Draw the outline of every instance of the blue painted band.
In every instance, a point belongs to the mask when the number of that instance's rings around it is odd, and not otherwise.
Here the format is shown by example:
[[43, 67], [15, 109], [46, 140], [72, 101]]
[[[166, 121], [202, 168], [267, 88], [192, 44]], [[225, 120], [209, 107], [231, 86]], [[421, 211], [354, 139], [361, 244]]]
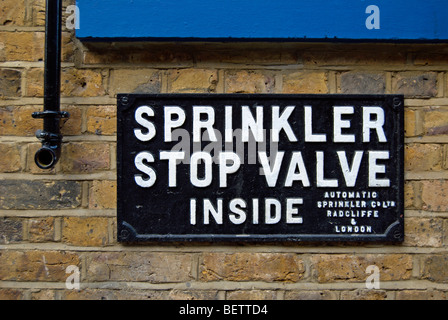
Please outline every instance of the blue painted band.
[[359, 0], [300, 0], [184, 0], [77, 0], [80, 16], [80, 27], [76, 32], [78, 38], [95, 40], [130, 39], [246, 39], [250, 40], [263, 39], [293, 39], [388, 40], [427, 40], [444, 41], [448, 40], [448, 0], [373, 0], [369, 1]]

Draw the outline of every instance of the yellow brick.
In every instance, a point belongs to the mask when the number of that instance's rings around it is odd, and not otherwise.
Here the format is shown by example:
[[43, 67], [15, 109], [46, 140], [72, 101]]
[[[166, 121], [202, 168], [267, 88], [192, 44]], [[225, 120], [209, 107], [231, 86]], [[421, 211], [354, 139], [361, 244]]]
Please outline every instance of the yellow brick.
[[423, 127], [422, 112], [419, 110], [413, 110], [406, 108], [405, 109], [405, 114], [404, 112], [405, 120], [405, 136], [407, 137], [411, 137], [418, 136], [423, 134]]
[[43, 107], [37, 106], [30, 107], [26, 106], [18, 106], [14, 107], [0, 107], [0, 135], [23, 136], [34, 136], [37, 129], [42, 129], [42, 120], [38, 119], [33, 119], [31, 116], [32, 112], [41, 111]]
[[0, 172], [7, 173], [12, 172], [16, 172], [21, 171], [22, 167], [21, 163], [21, 159], [20, 146], [14, 143], [0, 143]]
[[225, 79], [225, 89], [226, 93], [273, 93], [275, 89], [275, 75], [272, 73], [267, 73], [252, 71], [240, 70], [242, 71], [232, 71], [226, 72]]
[[28, 227], [29, 239], [27, 239], [31, 242], [46, 242], [54, 240], [54, 217], [48, 217], [44, 218], [36, 218], [30, 219]]
[[216, 91], [216, 87], [218, 80], [218, 74], [216, 70], [190, 69], [182, 69], [180, 70], [174, 70], [169, 72], [168, 79], [168, 92], [173, 93], [210, 93]]
[[35, 281], [58, 282], [65, 282], [67, 278], [66, 268], [71, 265], [80, 266], [80, 259], [77, 254], [64, 251], [42, 251], [38, 250], [28, 251], [2, 250], [0, 257], [0, 264], [3, 268], [0, 268], [0, 280], [7, 281]]
[[115, 281], [157, 283], [173, 283], [188, 282], [193, 280], [194, 268], [194, 255], [189, 253], [163, 252], [139, 251], [141, 252], [122, 250], [117, 252], [94, 252], [86, 254], [87, 273], [86, 277], [88, 281], [94, 282], [101, 281]]
[[404, 245], [409, 246], [416, 247], [441, 247], [443, 238], [443, 219], [411, 218], [409, 217], [405, 219], [405, 238]]
[[303, 72], [296, 72], [288, 74], [283, 76], [283, 88], [282, 93], [297, 94], [303, 94], [307, 93], [312, 94], [319, 94], [328, 93], [327, 82], [327, 77], [326, 73], [322, 72], [309, 72], [305, 71]]
[[380, 270], [382, 281], [399, 280], [407, 280], [411, 278], [412, 262], [412, 256], [403, 254], [392, 254], [388, 255], [380, 254], [370, 254], [362, 256], [355, 256], [343, 254], [327, 254], [323, 255], [316, 255], [311, 258], [313, 271], [315, 277], [319, 283], [342, 281], [350, 282], [361, 281], [365, 281], [368, 276], [366, 270], [369, 265], [376, 265]]
[[44, 81], [44, 72], [42, 68], [33, 68], [29, 70], [28, 70], [26, 74], [26, 91], [25, 96], [32, 97], [43, 97], [44, 91], [43, 93]]
[[292, 282], [296, 282], [304, 277], [305, 268], [302, 259], [293, 254], [269, 253], [234, 253], [230, 254], [222, 253], [205, 253], [200, 268], [200, 276], [202, 281], [215, 281], [219, 280], [236, 281], [260, 281], [273, 282], [277, 281]]
[[115, 95], [121, 93], [159, 93], [161, 88], [161, 84], [160, 75], [158, 71], [149, 69], [118, 69], [112, 71], [109, 91], [111, 95]]
[[0, 8], [0, 25], [5, 26], [13, 25], [16, 26], [23, 26], [25, 23], [25, 15], [26, 11], [25, 6], [25, 1], [9, 0], [2, 0]]
[[0, 32], [0, 57], [7, 61], [42, 61], [44, 58], [44, 44], [45, 34], [42, 32]]
[[63, 221], [62, 234], [62, 241], [68, 244], [78, 246], [101, 246], [109, 244], [108, 233], [108, 219], [101, 217], [65, 217]]
[[227, 293], [227, 300], [275, 300], [277, 296], [277, 292], [274, 290], [239, 290], [235, 291], [231, 291]]
[[64, 96], [95, 97], [105, 95], [105, 90], [103, 82], [103, 78], [102, 74], [100, 70], [76, 69], [68, 68], [63, 70], [61, 76], [61, 95]]
[[110, 152], [109, 145], [104, 143], [68, 143], [62, 145], [61, 168], [62, 171], [68, 173], [89, 173], [110, 169]]
[[447, 294], [446, 296], [446, 292], [438, 290], [430, 289], [426, 289], [428, 290], [401, 290], [396, 292], [396, 300], [409, 300], [416, 301], [437, 300], [446, 300]]
[[19, 97], [21, 96], [22, 90], [21, 86], [22, 74], [20, 70], [12, 69], [0, 69], [0, 99], [5, 99]]
[[430, 135], [443, 135], [448, 134], [448, 107], [435, 107], [433, 108], [426, 108], [424, 112], [424, 130], [425, 134]]
[[31, 2], [29, 8], [31, 10], [31, 14], [34, 27], [35, 26], [45, 26], [45, 0], [30, 0]]
[[406, 181], [404, 187], [405, 209], [413, 209], [417, 208], [418, 209], [420, 201], [419, 200], [419, 184], [418, 182], [410, 181]]
[[116, 106], [96, 106], [87, 108], [87, 133], [93, 133], [99, 135], [114, 135], [117, 130], [117, 121]]
[[0, 300], [12, 300], [22, 300], [23, 298], [23, 293], [18, 289], [0, 289]]
[[442, 152], [443, 150], [442, 145], [432, 144], [411, 144], [405, 146], [405, 170], [412, 171], [434, 171], [441, 170], [442, 166]]
[[117, 186], [116, 181], [93, 181], [92, 186], [89, 192], [90, 197], [89, 200], [89, 208], [96, 209], [107, 209], [116, 208], [117, 198]]
[[360, 289], [357, 290], [351, 291], [345, 291], [341, 292], [341, 300], [384, 300], [388, 297], [386, 291], [382, 290]]
[[431, 211], [448, 211], [448, 196], [447, 198], [448, 190], [448, 181], [444, 180], [431, 180], [427, 181], [422, 181], [422, 193], [423, 209]]
[[421, 273], [423, 279], [427, 279], [434, 282], [446, 283], [448, 278], [448, 258], [446, 254], [431, 254], [433, 255], [428, 255], [422, 259]]

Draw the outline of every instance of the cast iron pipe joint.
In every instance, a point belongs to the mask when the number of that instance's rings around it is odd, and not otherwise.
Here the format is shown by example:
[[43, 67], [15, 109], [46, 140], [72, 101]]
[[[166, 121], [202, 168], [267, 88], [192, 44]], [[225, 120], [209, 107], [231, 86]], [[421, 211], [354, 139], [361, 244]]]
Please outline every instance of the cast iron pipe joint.
[[[36, 137], [42, 142], [42, 146], [35, 154], [35, 162], [38, 167], [42, 169], [50, 169], [54, 167], [59, 160], [61, 153], [62, 135], [58, 133], [54, 133], [46, 131], [44, 127], [44, 130], [38, 130], [36, 133]], [[41, 112], [34, 112], [32, 115], [33, 118], [37, 118], [44, 119], [44, 121], [53, 120], [59, 122], [61, 118], [69, 118], [69, 113], [64, 111], [47, 111], [49, 110]]]

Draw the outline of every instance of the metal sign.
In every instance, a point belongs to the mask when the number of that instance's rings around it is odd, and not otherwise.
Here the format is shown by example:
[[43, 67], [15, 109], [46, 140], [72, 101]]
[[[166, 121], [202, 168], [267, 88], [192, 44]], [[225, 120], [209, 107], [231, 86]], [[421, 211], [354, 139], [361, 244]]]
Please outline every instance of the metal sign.
[[148, 40], [225, 40], [230, 41], [241, 39], [273, 40], [280, 39], [285, 40], [304, 41], [316, 39], [326, 41], [352, 40], [395, 41], [448, 41], [448, 22], [446, 18], [448, 4], [446, 0], [377, 0], [373, 1], [355, 0], [336, 1], [332, 0], [275, 0], [215, 0], [211, 1], [193, 0], [76, 0], [80, 20], [76, 33], [77, 37], [84, 40], [116, 41], [121, 39]]
[[123, 242], [148, 241], [402, 241], [404, 236], [403, 221], [403, 161], [404, 143], [403, 96], [389, 95], [188, 95], [169, 94], [149, 95], [125, 94], [118, 96], [118, 144], [117, 149], [118, 193], [118, 239]]

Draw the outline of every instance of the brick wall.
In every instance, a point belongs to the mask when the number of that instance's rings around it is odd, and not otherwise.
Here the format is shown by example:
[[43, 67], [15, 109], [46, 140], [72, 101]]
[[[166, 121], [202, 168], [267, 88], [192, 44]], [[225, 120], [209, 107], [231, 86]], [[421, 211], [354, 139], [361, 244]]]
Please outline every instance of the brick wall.
[[[70, 30], [63, 31], [62, 109], [71, 112], [71, 118], [63, 124], [64, 143], [61, 161], [50, 171], [39, 170], [34, 164], [33, 157], [40, 144], [33, 135], [43, 121], [31, 119], [31, 113], [42, 109], [45, 4], [43, 0], [2, 0], [0, 11], [0, 171], [0, 299], [374, 299], [447, 299], [448, 290], [448, 44], [246, 43], [120, 43], [91, 45], [77, 41]], [[328, 244], [228, 245], [206, 244], [124, 246], [116, 242], [116, 94], [132, 92], [165, 93], [397, 93], [405, 94], [405, 180], [405, 242], [398, 245]], [[67, 268], [70, 264], [80, 268], [81, 290], [66, 290]], [[366, 289], [368, 265], [376, 265], [380, 271], [380, 289]]]

